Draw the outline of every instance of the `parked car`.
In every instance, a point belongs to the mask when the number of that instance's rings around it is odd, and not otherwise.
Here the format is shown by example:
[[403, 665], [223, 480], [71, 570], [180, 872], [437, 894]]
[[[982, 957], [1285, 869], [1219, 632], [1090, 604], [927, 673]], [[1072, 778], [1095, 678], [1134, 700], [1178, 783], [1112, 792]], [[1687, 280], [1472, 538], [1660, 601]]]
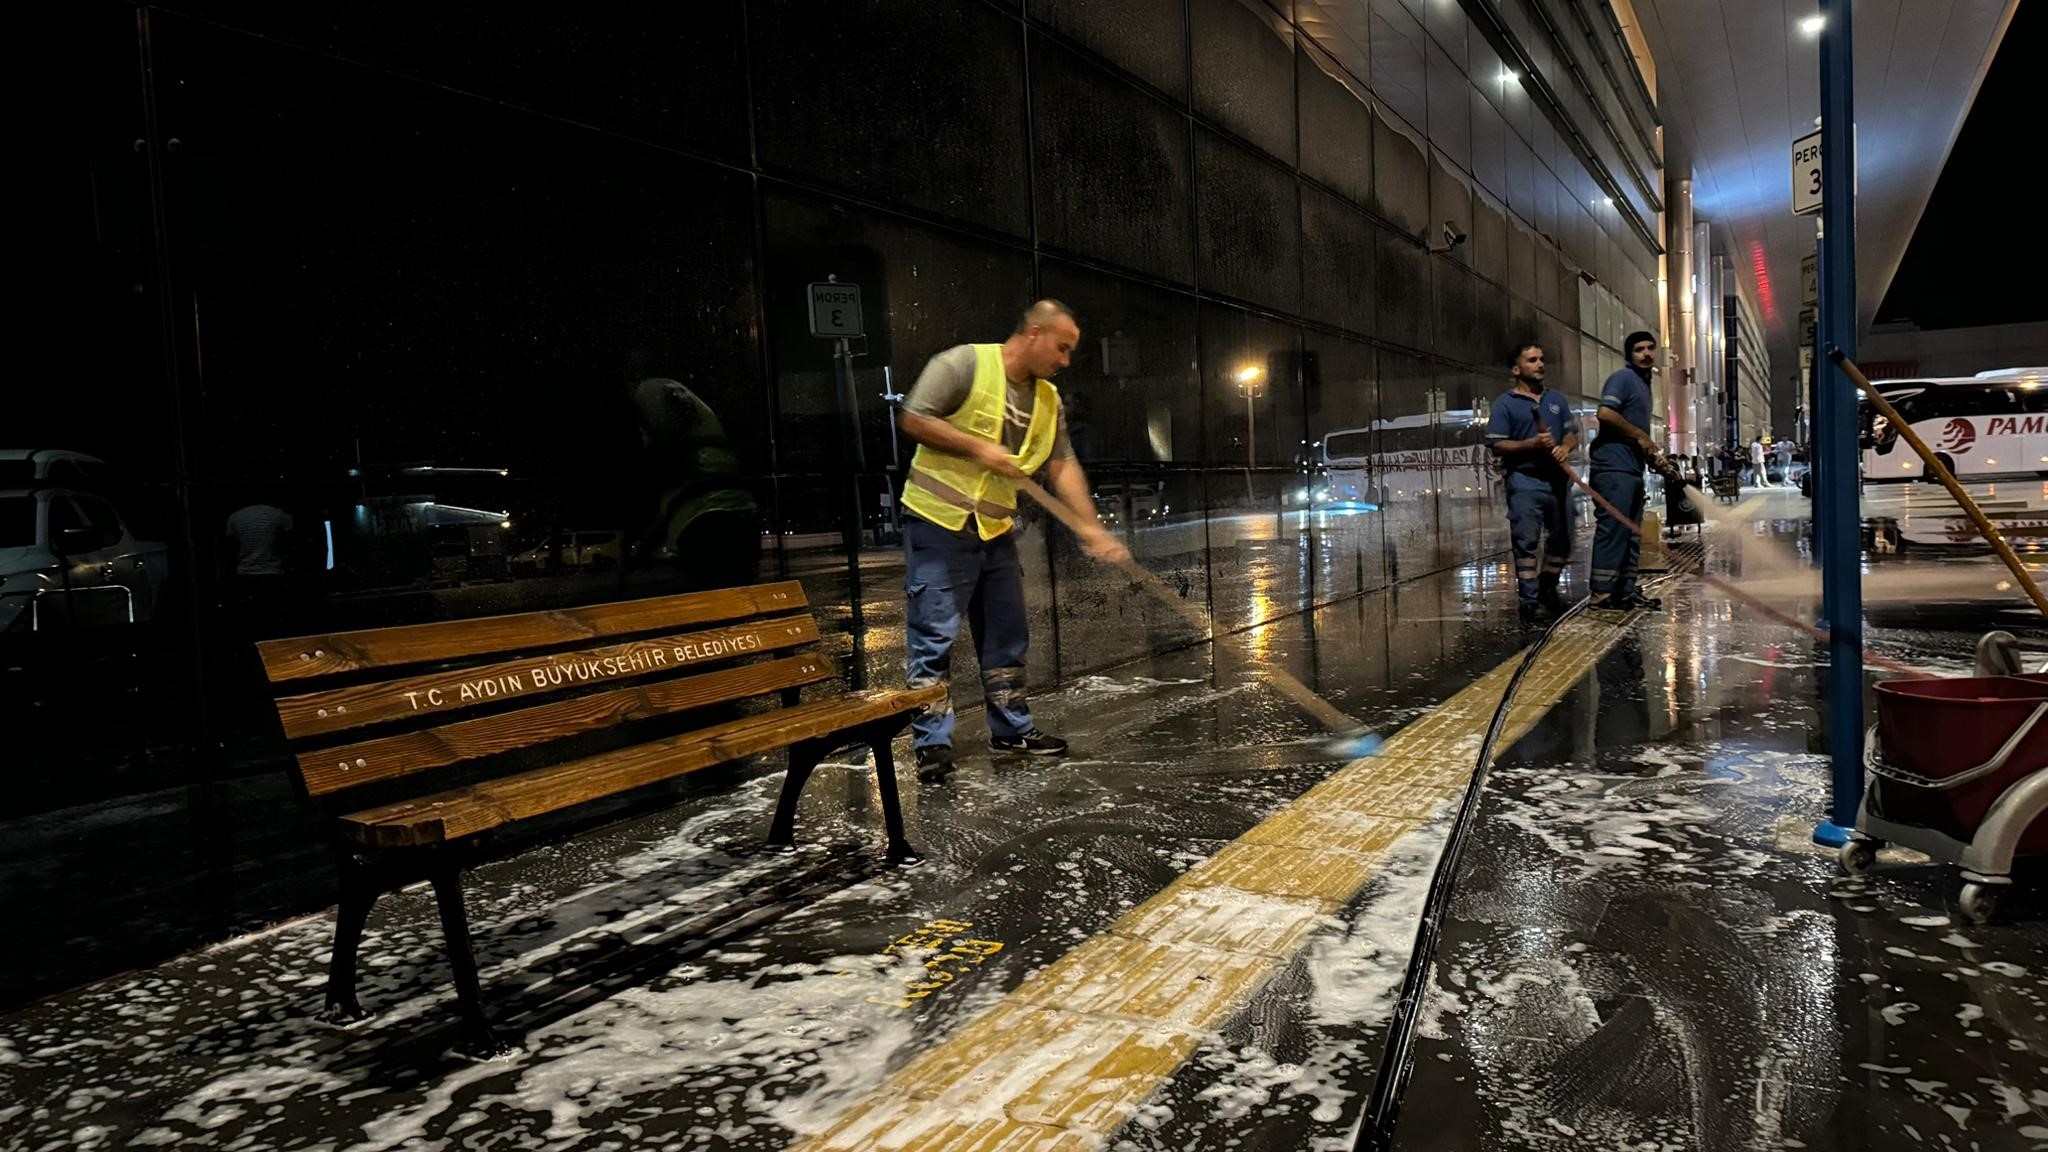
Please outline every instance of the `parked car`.
[[0, 489], [0, 632], [55, 627], [87, 622], [104, 623], [148, 620], [154, 615], [167, 569], [167, 550], [162, 543], [137, 540], [109, 501], [100, 496], [63, 487]]
[[103, 460], [83, 453], [62, 449], [18, 449], [0, 449], [0, 487], [28, 487], [46, 483], [72, 487], [90, 487], [103, 482], [108, 477], [108, 467]]
[[562, 563], [570, 569], [591, 569], [598, 570], [615, 569], [622, 563], [625, 552], [624, 532], [617, 530], [591, 530], [571, 532], [562, 550]]
[[535, 546], [511, 555], [506, 563], [512, 573], [525, 575], [616, 568], [622, 563], [626, 552], [625, 534], [619, 530], [584, 530], [554, 534]]
[[1164, 500], [1164, 481], [1134, 481], [1126, 483], [1112, 482], [1098, 485], [1093, 494], [1099, 515], [1105, 523], [1131, 522], [1141, 524], [1160, 518], [1170, 511]]

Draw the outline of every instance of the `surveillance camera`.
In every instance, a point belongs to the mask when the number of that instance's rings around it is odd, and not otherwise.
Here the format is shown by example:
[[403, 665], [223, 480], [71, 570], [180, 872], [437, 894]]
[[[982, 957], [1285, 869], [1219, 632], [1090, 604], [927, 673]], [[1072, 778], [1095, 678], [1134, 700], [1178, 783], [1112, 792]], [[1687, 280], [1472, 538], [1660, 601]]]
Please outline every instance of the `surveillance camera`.
[[1466, 234], [1459, 230], [1455, 222], [1447, 219], [1443, 224], [1442, 233], [1442, 240], [1444, 247], [1449, 248], [1463, 243], [1467, 238]]

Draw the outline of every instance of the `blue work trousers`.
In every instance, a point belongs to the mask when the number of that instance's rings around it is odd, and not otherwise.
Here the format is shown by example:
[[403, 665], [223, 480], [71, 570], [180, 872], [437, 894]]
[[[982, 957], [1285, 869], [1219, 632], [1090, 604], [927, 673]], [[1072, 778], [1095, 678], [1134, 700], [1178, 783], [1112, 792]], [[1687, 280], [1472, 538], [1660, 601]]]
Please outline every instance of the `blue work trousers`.
[[[1596, 501], [1596, 528], [1594, 537], [1590, 586], [1593, 594], [1624, 598], [1633, 593], [1641, 541], [1635, 530], [1619, 521]], [[1595, 469], [1590, 476], [1591, 487], [1606, 501], [1624, 513], [1637, 527], [1642, 524], [1646, 501], [1644, 477], [1640, 471]]]
[[[1561, 480], [1555, 483], [1516, 475], [1507, 479], [1507, 500], [1511, 544], [1520, 600], [1528, 602], [1537, 600], [1544, 584], [1554, 586], [1569, 560], [1572, 540], [1572, 512], [1569, 494]], [[1542, 555], [1539, 559], [1539, 541], [1543, 542]]]
[[[906, 677], [910, 688], [951, 683], [952, 648], [964, 619], [971, 628], [980, 670], [990, 732], [996, 738], [1017, 737], [1032, 729], [1026, 686], [1028, 629], [1019, 558], [1013, 532], [984, 542], [971, 526], [956, 533], [914, 516], [904, 517], [907, 611]], [[949, 698], [911, 722], [914, 747], [951, 746], [956, 715]]]

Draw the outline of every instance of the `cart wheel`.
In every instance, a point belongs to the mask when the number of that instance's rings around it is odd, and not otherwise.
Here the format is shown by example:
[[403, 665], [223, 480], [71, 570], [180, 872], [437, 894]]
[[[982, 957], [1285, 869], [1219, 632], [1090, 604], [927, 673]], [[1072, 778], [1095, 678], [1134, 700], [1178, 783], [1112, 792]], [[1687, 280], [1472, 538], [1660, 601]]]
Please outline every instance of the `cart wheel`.
[[1875, 864], [1879, 842], [1872, 840], [1850, 838], [1838, 850], [1838, 864], [1844, 873], [1853, 876], [1865, 875]]
[[1996, 887], [1975, 882], [1966, 882], [1961, 890], [1958, 905], [1959, 909], [1972, 923], [1980, 925], [1986, 924], [1995, 916], [1998, 896]]

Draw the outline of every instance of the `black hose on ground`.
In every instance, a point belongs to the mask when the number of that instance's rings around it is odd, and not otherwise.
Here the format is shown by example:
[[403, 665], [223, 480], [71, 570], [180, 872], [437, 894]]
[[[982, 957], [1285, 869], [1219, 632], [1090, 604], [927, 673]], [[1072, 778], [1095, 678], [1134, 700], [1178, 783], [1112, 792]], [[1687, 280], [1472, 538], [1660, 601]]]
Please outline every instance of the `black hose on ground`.
[[[1412, 1073], [1415, 1031], [1448, 906], [1465, 837], [1476, 816], [1496, 744], [1521, 681], [1558, 629], [1587, 610], [1590, 601], [1582, 599], [1551, 623], [1528, 650], [1506, 686], [1491, 719], [1477, 757], [1475, 771], [1454, 820], [1433, 875], [1371, 1095], [1353, 1139], [1353, 1152], [1391, 1152], [1403, 1094]], [[1675, 574], [1643, 582], [1653, 586], [1675, 578]]]
[[1478, 753], [1476, 768], [1448, 834], [1427, 894], [1411, 955], [1388, 1032], [1371, 1096], [1353, 1140], [1354, 1152], [1391, 1152], [1402, 1097], [1412, 1072], [1415, 1031], [1453, 887], [1464, 840], [1477, 814], [1496, 741], [1504, 727], [1521, 680], [1559, 628], [1585, 611], [1589, 602], [1582, 599], [1551, 623], [1526, 653], [1508, 683], [1495, 710]]

